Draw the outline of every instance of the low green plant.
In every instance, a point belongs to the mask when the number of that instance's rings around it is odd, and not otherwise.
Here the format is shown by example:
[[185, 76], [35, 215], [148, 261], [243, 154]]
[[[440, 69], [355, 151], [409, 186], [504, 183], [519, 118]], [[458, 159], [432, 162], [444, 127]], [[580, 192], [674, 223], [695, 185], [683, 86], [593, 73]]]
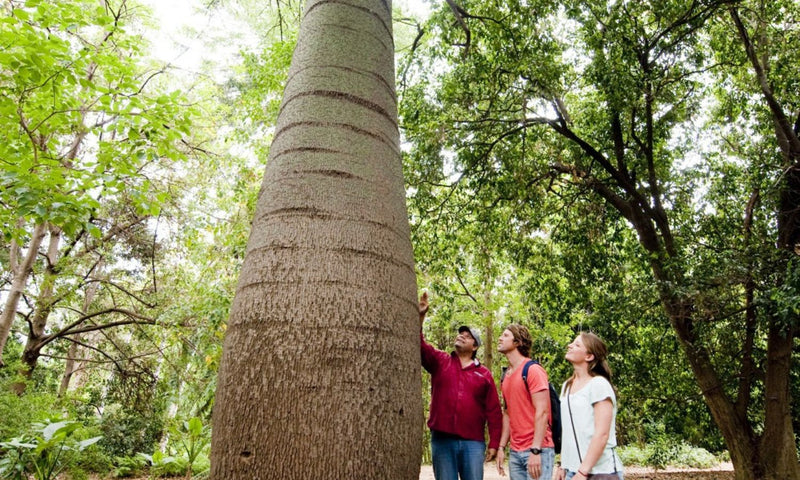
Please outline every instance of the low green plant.
[[65, 476], [67, 480], [89, 480], [89, 476], [83, 469], [77, 468], [70, 468], [65, 472]]
[[679, 446], [676, 461], [677, 466], [704, 469], [710, 468], [719, 464], [721, 462], [714, 455], [703, 448], [695, 447], [685, 443], [683, 443]]
[[[140, 453], [139, 457], [145, 460], [150, 466], [150, 478], [184, 476], [188, 479], [205, 472], [210, 468], [210, 464], [207, 453], [210, 442], [210, 433], [208, 427], [204, 426], [201, 419], [196, 416], [186, 421], [181, 422], [178, 426], [170, 428], [171, 443], [173, 447], [166, 453], [157, 450], [152, 455]], [[177, 451], [175, 455], [170, 454], [175, 448], [177, 444]]]
[[677, 467], [706, 469], [715, 466], [724, 461], [724, 457], [717, 457], [703, 448], [697, 447], [679, 441], [667, 446], [666, 442], [650, 443], [646, 445], [628, 445], [617, 450], [623, 465], [650, 466], [657, 469], [663, 469], [669, 467]]
[[[15, 448], [11, 448], [6, 451], [4, 456], [0, 460], [0, 478], [8, 480], [27, 480], [27, 460], [24, 456], [24, 451]], [[0, 447], [6, 448], [6, 442], [0, 443]]]
[[114, 462], [115, 467], [112, 472], [112, 476], [116, 478], [124, 478], [136, 476], [144, 469], [147, 463], [146, 458], [139, 455], [134, 456], [115, 457]]
[[115, 404], [112, 408], [106, 409], [100, 424], [100, 429], [104, 437], [99, 446], [114, 458], [134, 457], [138, 452], [150, 452], [162, 437], [164, 425], [160, 415], [154, 414], [147, 415], [133, 411], [128, 411]]
[[617, 452], [624, 466], [625, 465], [631, 465], [642, 466], [647, 465], [647, 459], [648, 455], [646, 446], [632, 445], [629, 445], [617, 448]]
[[112, 458], [103, 450], [99, 441], [96, 446], [87, 449], [80, 453], [75, 462], [74, 466], [69, 468], [69, 473], [74, 474], [79, 469], [88, 473], [98, 474], [104, 477], [114, 469], [114, 464]]
[[208, 446], [210, 442], [210, 435], [207, 427], [203, 425], [202, 420], [198, 417], [194, 417], [182, 423], [180, 428], [174, 429], [172, 433], [176, 436], [186, 457], [187, 463], [186, 478], [191, 478], [193, 468], [198, 458]]
[[23, 436], [29, 431], [32, 421], [40, 421], [58, 415], [58, 409], [53, 407], [57, 402], [57, 398], [52, 394], [33, 392], [27, 392], [21, 396], [11, 392], [9, 384], [0, 384], [0, 417], [2, 421], [0, 425], [0, 439], [5, 439]]
[[29, 434], [0, 443], [0, 447], [7, 453], [0, 463], [0, 477], [16, 480], [26, 479], [28, 475], [32, 474], [35, 480], [53, 480], [68, 467], [73, 460], [75, 454], [84, 450], [98, 441], [102, 437], [95, 437], [84, 440], [77, 440], [74, 434], [83, 426], [78, 422], [66, 420], [56, 421], [52, 420], [44, 423], [33, 423]]
[[151, 479], [163, 476], [172, 476], [183, 473], [184, 469], [178, 457], [171, 456], [157, 450], [151, 455], [143, 453], [139, 453], [139, 456], [146, 460], [146, 461], [150, 466], [150, 477]]

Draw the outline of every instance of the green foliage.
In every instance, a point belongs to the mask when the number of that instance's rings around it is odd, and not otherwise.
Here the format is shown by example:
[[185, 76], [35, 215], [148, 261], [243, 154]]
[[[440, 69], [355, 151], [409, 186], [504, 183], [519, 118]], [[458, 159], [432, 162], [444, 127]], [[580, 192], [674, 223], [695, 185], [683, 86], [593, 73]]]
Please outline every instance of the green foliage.
[[126, 478], [138, 476], [145, 468], [147, 464], [147, 459], [139, 454], [134, 456], [124, 457], [115, 457], [113, 462], [115, 466], [112, 473], [113, 477], [118, 478]]
[[0, 158], [6, 159], [0, 170], [0, 195], [4, 208], [0, 211], [4, 235], [20, 235], [14, 228], [17, 218], [34, 219], [37, 223], [46, 221], [59, 226], [69, 235], [85, 230], [99, 236], [99, 228], [92, 223], [95, 211], [100, 207], [99, 197], [126, 197], [140, 214], [157, 214], [166, 194], [153, 191], [151, 183], [136, 173], [160, 156], [178, 160], [181, 156], [174, 144], [189, 132], [189, 119], [193, 109], [183, 107], [180, 91], [160, 93], [141, 82], [141, 37], [127, 34], [125, 10], [116, 2], [109, 2], [108, 8], [89, 1], [52, 2], [29, 1], [24, 5], [4, 6], [0, 41], [5, 47], [0, 59], [0, 126]]
[[[717, 453], [724, 446], [661, 304], [663, 288], [692, 302], [697, 344], [708, 348], [725, 390], [732, 399], [738, 391], [745, 334], [744, 280], [752, 275], [758, 316], [753, 364], [767, 365], [765, 333], [771, 318], [791, 325], [798, 317], [800, 274], [797, 261], [774, 254], [776, 190], [783, 168], [773, 138], [775, 129], [726, 15], [698, 16], [667, 30], [689, 4], [674, 1], [629, 3], [570, 1], [465, 2], [473, 42], [467, 55], [451, 10], [443, 2], [421, 31], [406, 29], [401, 43], [420, 40], [415, 51], [398, 60], [404, 167], [419, 284], [433, 295], [426, 336], [435, 346], [449, 351], [457, 325], [471, 323], [497, 336], [508, 322], [525, 323], [534, 333], [534, 350], [557, 385], [571, 373], [562, 351], [578, 329], [592, 329], [608, 341], [620, 403], [617, 433], [625, 463], [659, 466], [682, 464], [703, 467], [708, 452], [687, 447], [685, 441]], [[109, 266], [109, 282], [92, 307], [119, 306], [123, 289], [142, 299], [160, 323], [159, 329], [140, 327], [91, 339], [109, 358], [84, 350], [94, 363], [74, 407], [54, 398], [67, 346], [54, 341], [48, 348], [53, 357], [36, 370], [23, 397], [0, 393], [0, 438], [23, 437], [30, 424], [76, 408], [88, 420], [102, 410], [100, 447], [81, 452], [79, 468], [101, 472], [113, 454], [116, 476], [138, 475], [146, 468], [139, 452], [153, 452], [168, 431], [168, 452], [151, 454], [152, 475], [202, 472], [207, 462], [207, 428], [201, 422], [210, 415], [225, 325], [296, 34], [292, 18], [302, 13], [286, 6], [275, 29], [261, 2], [247, 1], [247, 21], [260, 22], [261, 48], [245, 54], [235, 77], [222, 85], [167, 86], [169, 70], [148, 61], [133, 9], [84, 0], [50, 1], [5, 2], [0, 21], [0, 222], [3, 247], [14, 237], [24, 246], [34, 223], [46, 220], [65, 229], [62, 246], [98, 255], [58, 264], [56, 321], [47, 332], [69, 323], [84, 301], [87, 279], [101, 257]], [[634, 184], [624, 197], [659, 186], [678, 253], [663, 266], [678, 273], [671, 282], [657, 282], [650, 265], [660, 258], [644, 250], [629, 220], [582, 181], [584, 173], [612, 191], [616, 183], [587, 152], [552, 129], [559, 112], [568, 116], [561, 125], [633, 176]], [[793, 113], [798, 107], [796, 4], [781, 1], [746, 4], [745, 21], [785, 17], [786, 23], [759, 29], [759, 47], [770, 60], [770, 84]], [[763, 370], [755, 373], [748, 414], [758, 434], [764, 427]], [[9, 367], [0, 371], [4, 391], [19, 378], [21, 344], [13, 337], [4, 352]], [[760, 192], [749, 237], [744, 234], [742, 217], [752, 192]], [[792, 399], [800, 398], [800, 370], [790, 371]], [[792, 405], [794, 429], [800, 431], [800, 402]], [[656, 113], [649, 133], [645, 120], [648, 100]], [[105, 237], [128, 223], [132, 225], [118, 240]], [[495, 355], [491, 367], [497, 376], [505, 360]], [[6, 272], [8, 248], [0, 248], [0, 263]], [[43, 277], [43, 262], [35, 266], [34, 282]], [[488, 343], [479, 353], [485, 360], [494, 347]], [[610, 134], [617, 120], [621, 127], [619, 140]], [[39, 282], [25, 296], [36, 300]], [[140, 360], [141, 355], [155, 352], [157, 360]], [[18, 321], [14, 335], [28, 328]], [[202, 123], [193, 115], [202, 107]], [[659, 418], [654, 426], [641, 419]]]
[[97, 442], [102, 437], [94, 437], [78, 441], [75, 434], [83, 426], [79, 423], [67, 420], [60, 420], [32, 424], [31, 430], [28, 434], [0, 443], [0, 447], [6, 450], [6, 455], [0, 462], [0, 474], [6, 478], [19, 479], [24, 478], [28, 474], [32, 474], [36, 480], [53, 480], [75, 460], [76, 455]]
[[178, 475], [186, 471], [186, 466], [185, 462], [181, 462], [180, 458], [167, 455], [162, 452], [157, 450], [151, 455], [143, 453], [138, 453], [147, 463], [150, 467], [150, 478], [156, 478], [162, 476], [173, 476]]
[[100, 423], [100, 428], [103, 434], [103, 439], [100, 444], [101, 448], [113, 457], [130, 457], [139, 452], [151, 450], [161, 437], [164, 427], [163, 422], [158, 415], [127, 411], [115, 408], [105, 412]]
[[21, 397], [8, 390], [8, 386], [0, 386], [3, 390], [0, 394], [0, 416], [3, 420], [0, 424], [0, 438], [4, 439], [22, 436], [29, 431], [31, 422], [38, 422], [54, 417], [59, 413], [59, 409], [52, 407], [56, 402], [55, 396], [50, 394], [37, 392], [27, 392]]
[[[172, 441], [178, 443], [182, 454], [185, 455], [186, 463], [186, 468], [185, 472], [188, 478], [196, 468], [195, 464], [201, 456], [205, 454], [210, 444], [210, 429], [205, 425], [199, 417], [192, 417], [187, 421], [181, 422], [180, 427], [171, 429]], [[209, 457], [206, 453], [205, 458]]]
[[[461, 2], [472, 37], [469, 52], [464, 46], [464, 33], [445, 4], [433, 14], [415, 51], [401, 60], [400, 118], [408, 145], [403, 158], [409, 193], [409, 212], [421, 284], [434, 291], [444, 304], [426, 331], [434, 340], [451, 331], [458, 317], [474, 321], [488, 317], [527, 324], [535, 333], [535, 351], [542, 354], [555, 383], [570, 373], [560, 349], [578, 329], [592, 329], [607, 341], [620, 399], [618, 438], [623, 443], [654, 442], [652, 464], [670, 460], [677, 437], [716, 452], [725, 444], [686, 360], [686, 349], [673, 328], [686, 320], [691, 346], [711, 358], [702, 368], [720, 380], [729, 402], [745, 397], [753, 430], [763, 429], [768, 327], [779, 318], [785, 327], [797, 324], [797, 280], [791, 260], [775, 251], [777, 198], [782, 172], [771, 115], [739, 45], [731, 46], [738, 35], [722, 2], [640, 2], [635, 5], [578, 0], [565, 3], [543, 1], [512, 3]], [[797, 22], [763, 25], [779, 11], [795, 20], [798, 6], [786, 1], [768, 5], [755, 3], [740, 8], [756, 41], [770, 59], [796, 55], [798, 49], [779, 47], [776, 38], [797, 44]], [[786, 112], [797, 112], [797, 74], [768, 72]], [[665, 440], [657, 441], [640, 419], [662, 418]], [[741, 352], [750, 351], [757, 371], [750, 372]], [[485, 301], [483, 295], [516, 301]], [[800, 387], [792, 375], [792, 392]], [[517, 15], [530, 9], [537, 15]]]
[[207, 452], [199, 452], [191, 462], [188, 457], [184, 455], [169, 455], [157, 450], [152, 455], [141, 453], [138, 456], [145, 461], [145, 464], [149, 466], [150, 478], [165, 478], [180, 476], [190, 478], [204, 475], [210, 468], [210, 460]]
[[675, 444], [666, 441], [657, 443], [649, 443], [643, 446], [631, 445], [620, 447], [617, 451], [623, 464], [629, 466], [647, 466], [657, 469], [664, 469], [670, 467], [683, 468], [706, 469], [716, 466], [722, 461], [727, 461], [728, 459], [716, 457], [705, 449], [698, 447], [694, 447], [687, 443], [674, 439]]
[[107, 454], [100, 446], [98, 442], [98, 447], [86, 449], [77, 457], [75, 462], [66, 470], [72, 477], [83, 473], [106, 474], [110, 472], [114, 469], [114, 465], [112, 457]]
[[140, 451], [134, 456], [115, 457], [114, 477], [128, 477], [138, 475], [145, 467], [149, 468], [150, 478], [181, 476], [188, 478], [207, 471], [210, 467], [209, 457], [210, 431], [199, 417], [193, 417], [188, 420], [176, 422], [175, 426], [169, 428], [169, 441], [166, 452], [157, 449], [151, 454]]

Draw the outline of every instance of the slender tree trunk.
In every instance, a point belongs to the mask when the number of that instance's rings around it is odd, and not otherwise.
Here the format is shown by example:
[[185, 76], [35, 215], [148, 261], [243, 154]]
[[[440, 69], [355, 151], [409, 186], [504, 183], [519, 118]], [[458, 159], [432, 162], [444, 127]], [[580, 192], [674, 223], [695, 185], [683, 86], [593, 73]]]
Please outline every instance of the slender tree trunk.
[[405, 201], [396, 114], [391, 9], [390, 1], [371, 0], [311, 1], [306, 6], [234, 302], [228, 323], [213, 416], [211, 479], [219, 480], [300, 479], [418, 479], [421, 450], [421, 396], [416, 282]]
[[[58, 396], [63, 397], [67, 392], [73, 375], [78, 369], [80, 365], [77, 359], [79, 350], [78, 349], [78, 344], [72, 343], [68, 349], [67, 358], [65, 365], [64, 373], [59, 387]], [[77, 340], [80, 340], [80, 336], [78, 336]]]
[[[80, 366], [80, 364], [77, 359], [79, 350], [78, 343], [72, 342], [68, 351], [64, 374], [60, 386], [58, 395], [61, 397], [67, 392], [72, 376]], [[99, 282], [95, 281], [87, 287], [82, 308], [82, 315], [88, 314], [90, 308], [98, 291], [99, 286]], [[96, 268], [98, 273], [94, 277], [99, 277], [103, 267], [103, 263], [101, 259]], [[79, 342], [82, 340], [82, 335], [78, 334], [75, 339]]]
[[35, 310], [32, 316], [27, 341], [22, 354], [23, 366], [22, 374], [29, 379], [38, 362], [41, 351], [40, 339], [44, 336], [46, 327], [53, 305], [53, 299], [56, 276], [56, 265], [59, 253], [59, 244], [61, 240], [61, 229], [55, 226], [49, 226], [49, 241], [46, 256], [47, 262], [43, 279], [35, 304]]
[[19, 303], [39, 252], [39, 248], [45, 235], [46, 224], [43, 223], [35, 226], [26, 255], [22, 262], [13, 269], [13, 277], [12, 286], [5, 303], [0, 320], [0, 366], [4, 365], [2, 354], [13, 324]]
[[759, 461], [755, 447], [754, 436], [746, 417], [740, 417], [737, 410], [724, 391], [722, 384], [711, 362], [709, 353], [693, 336], [687, 304], [678, 307], [673, 305], [666, 308], [676, 333], [694, 374], [695, 379], [714, 420], [726, 442], [736, 473], [736, 480], [747, 478], [754, 480], [761, 477], [755, 475], [759, 468]]
[[483, 284], [484, 292], [483, 318], [484, 334], [484, 364], [488, 369], [492, 370], [494, 347], [493, 332], [494, 324], [493, 313], [491, 310], [491, 294], [493, 281], [491, 271], [491, 254], [484, 245], [483, 250], [485, 261], [485, 272]]
[[484, 336], [483, 341], [484, 347], [484, 363], [487, 368], [491, 370], [494, 360], [494, 341], [493, 337], [494, 321], [494, 316], [489, 307], [489, 303], [491, 300], [491, 292], [487, 289], [484, 294], [484, 298], [485, 304], [483, 312], [484, 322]]

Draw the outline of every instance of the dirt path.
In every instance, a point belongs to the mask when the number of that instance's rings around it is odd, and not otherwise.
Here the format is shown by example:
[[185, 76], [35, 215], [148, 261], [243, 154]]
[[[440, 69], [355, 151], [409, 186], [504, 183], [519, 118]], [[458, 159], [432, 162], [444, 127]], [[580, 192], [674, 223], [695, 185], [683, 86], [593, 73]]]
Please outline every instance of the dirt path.
[[[724, 463], [711, 469], [702, 470], [669, 468], [669, 469], [656, 471], [651, 468], [635, 467], [626, 467], [625, 472], [625, 480], [632, 480], [733, 480], [733, 469], [731, 463]], [[495, 464], [491, 463], [486, 465], [484, 472], [484, 480], [509, 480], [507, 467], [505, 477], [501, 477], [497, 472]], [[435, 480], [431, 465], [423, 465], [420, 474], [419, 480]]]

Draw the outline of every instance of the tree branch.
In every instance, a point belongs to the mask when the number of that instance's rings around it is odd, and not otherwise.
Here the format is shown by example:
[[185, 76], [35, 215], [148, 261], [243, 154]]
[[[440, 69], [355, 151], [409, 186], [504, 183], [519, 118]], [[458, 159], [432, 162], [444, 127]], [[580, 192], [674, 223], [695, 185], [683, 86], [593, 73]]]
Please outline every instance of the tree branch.
[[[80, 318], [59, 331], [52, 334], [46, 335], [41, 337], [35, 348], [40, 349], [55, 340], [70, 335], [76, 335], [88, 332], [102, 330], [122, 325], [139, 324], [154, 325], [156, 320], [125, 309], [115, 308], [111, 308], [85, 315]], [[91, 318], [108, 314], [110, 313], [120, 313], [130, 318], [129, 319], [100, 325], [94, 325], [82, 328], [76, 328]]]
[[466, 36], [465, 43], [460, 46], [466, 47], [462, 53], [462, 57], [466, 57], [469, 51], [471, 43], [471, 32], [464, 18], [468, 14], [465, 10], [454, 2], [454, 0], [446, 0], [454, 14], [458, 23], [464, 31]]
[[455, 270], [455, 273], [458, 280], [465, 293], [465, 295], [469, 297], [471, 299], [477, 304], [478, 302], [476, 298], [472, 295], [467, 287], [463, 281], [458, 271], [459, 270]]

